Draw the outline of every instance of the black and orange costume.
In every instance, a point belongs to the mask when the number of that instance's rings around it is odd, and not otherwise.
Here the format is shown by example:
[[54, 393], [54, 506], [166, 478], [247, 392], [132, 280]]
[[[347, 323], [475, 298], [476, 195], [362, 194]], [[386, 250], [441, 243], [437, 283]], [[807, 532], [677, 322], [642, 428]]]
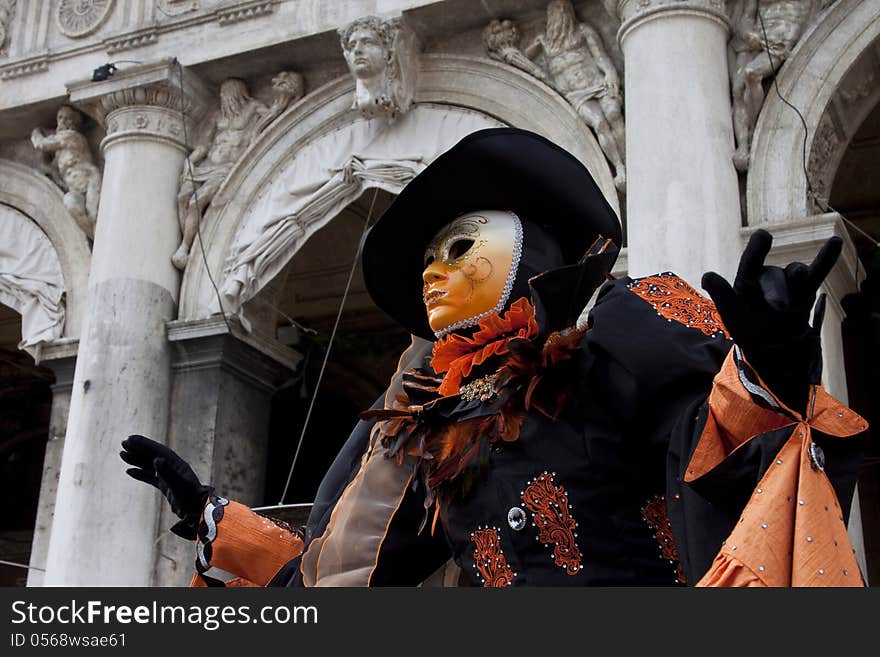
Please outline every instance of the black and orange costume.
[[[410, 349], [384, 398], [366, 412], [321, 484], [307, 527], [294, 530], [213, 494], [180, 464], [145, 437], [129, 437], [123, 459], [135, 466], [133, 476], [161, 488], [171, 477], [195, 492], [202, 514], [181, 511], [176, 533], [198, 540], [198, 572], [213, 566], [240, 576], [233, 585], [418, 585], [451, 559], [459, 569], [455, 584], [478, 586], [581, 585], [856, 586], [863, 585], [845, 527], [866, 422], [826, 394], [818, 383], [818, 308], [812, 327], [806, 321], [833, 244], [813, 264], [782, 270], [763, 267], [770, 235], [760, 234], [749, 244], [734, 288], [712, 277], [703, 280], [724, 311], [673, 274], [607, 280], [621, 240], [617, 223], [585, 169], [568, 154], [530, 133], [500, 128], [473, 134], [415, 178], [372, 230], [364, 251], [365, 279], [375, 301], [418, 336], [437, 337], [429, 354]], [[411, 280], [425, 265], [420, 253], [396, 260], [390, 274], [386, 255], [411, 243], [423, 250], [439, 227], [463, 213], [494, 207], [511, 211], [517, 228], [514, 256], [499, 307], [439, 333], [426, 324], [422, 291]], [[422, 227], [405, 236], [399, 229], [417, 207], [432, 208]], [[444, 196], [443, 180], [476, 178], [458, 168], [490, 173]], [[511, 174], [510, 160], [533, 146], [529, 166]], [[577, 324], [579, 312], [601, 285], [586, 323]], [[426, 276], [424, 302], [434, 298]], [[536, 176], [543, 182], [535, 192], [527, 187]], [[481, 242], [474, 232], [465, 247]]]

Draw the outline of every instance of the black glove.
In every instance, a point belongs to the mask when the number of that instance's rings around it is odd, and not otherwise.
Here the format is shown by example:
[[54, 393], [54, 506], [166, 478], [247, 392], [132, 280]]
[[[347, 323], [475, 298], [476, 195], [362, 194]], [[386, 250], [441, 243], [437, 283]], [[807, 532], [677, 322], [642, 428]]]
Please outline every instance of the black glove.
[[[825, 308], [825, 294], [816, 301], [817, 290], [834, 265], [842, 249], [842, 240], [835, 236], [828, 240], [810, 265], [795, 261], [785, 267], [766, 266], [764, 262], [772, 243], [772, 236], [766, 230], [760, 229], [753, 233], [742, 255], [733, 287], [717, 273], [709, 272], [702, 277], [702, 285], [712, 298], [726, 327], [753, 367], [775, 395], [787, 406], [801, 413], [805, 412], [810, 386], [821, 382], [821, 354], [820, 331]], [[813, 324], [808, 322], [814, 305]]]
[[188, 463], [168, 447], [141, 435], [131, 435], [121, 442], [123, 449], [120, 454], [123, 461], [135, 467], [130, 468], [125, 472], [133, 478], [158, 488], [168, 500], [173, 511], [181, 520], [172, 527], [171, 531], [184, 538], [191, 540], [196, 539], [198, 523], [208, 498], [214, 491], [213, 487], [202, 484]]

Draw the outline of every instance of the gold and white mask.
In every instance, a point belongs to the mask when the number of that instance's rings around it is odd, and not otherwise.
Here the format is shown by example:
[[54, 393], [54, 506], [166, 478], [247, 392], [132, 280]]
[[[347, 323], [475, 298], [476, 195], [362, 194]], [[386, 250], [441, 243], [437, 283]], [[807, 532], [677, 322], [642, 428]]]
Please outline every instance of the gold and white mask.
[[424, 299], [430, 327], [438, 338], [458, 329], [474, 326], [484, 317], [504, 309], [514, 284], [522, 249], [522, 224], [513, 212], [494, 210], [466, 212], [442, 228], [432, 239], [425, 252], [425, 268], [423, 272]]

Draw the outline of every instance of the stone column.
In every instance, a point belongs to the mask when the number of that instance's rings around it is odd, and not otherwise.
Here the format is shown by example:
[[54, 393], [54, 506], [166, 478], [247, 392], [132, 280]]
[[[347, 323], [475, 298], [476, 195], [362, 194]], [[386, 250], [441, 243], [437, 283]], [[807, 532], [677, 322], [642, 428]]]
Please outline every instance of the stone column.
[[[71, 101], [106, 126], [107, 134], [101, 145], [106, 162], [89, 278], [88, 300], [77, 360], [44, 583], [50, 586], [146, 586], [151, 584], [160, 500], [155, 490], [129, 479], [119, 455], [121, 439], [134, 432], [163, 440], [167, 434], [171, 383], [170, 351], [164, 323], [176, 317], [181, 275], [169, 260], [180, 239], [176, 202], [179, 175], [185, 154], [183, 112], [195, 123], [209, 97], [204, 87], [193, 77], [169, 60], [119, 71], [103, 82], [84, 81], [68, 85]], [[192, 122], [186, 128], [193, 135]]]
[[43, 585], [46, 560], [53, 521], [59, 474], [67, 424], [78, 343], [77, 338], [62, 338], [42, 346], [40, 364], [49, 367], [55, 373], [55, 382], [52, 386], [52, 402], [49, 425], [49, 433], [45, 451], [37, 512], [29, 562], [31, 569], [28, 573], [27, 587], [38, 587]]
[[[168, 444], [192, 466], [201, 480], [214, 486], [218, 494], [249, 506], [265, 505], [264, 494], [270, 414], [272, 398], [278, 387], [291, 379], [302, 357], [299, 353], [281, 344], [244, 331], [236, 320], [230, 319], [228, 324], [219, 316], [201, 320], [183, 320], [171, 322], [167, 325], [168, 339], [173, 349], [172, 362], [173, 380]], [[162, 509], [154, 586], [187, 586], [194, 572], [195, 546], [168, 531], [177, 520], [167, 503]]]
[[739, 238], [741, 218], [737, 176], [731, 159], [734, 148], [727, 55], [729, 27], [723, 0], [605, 0], [609, 9], [616, 9], [622, 22], [618, 35], [625, 61], [628, 262], [630, 275], [645, 275], [671, 269], [698, 288], [704, 271], [714, 270], [729, 278], [735, 273], [741, 248]]

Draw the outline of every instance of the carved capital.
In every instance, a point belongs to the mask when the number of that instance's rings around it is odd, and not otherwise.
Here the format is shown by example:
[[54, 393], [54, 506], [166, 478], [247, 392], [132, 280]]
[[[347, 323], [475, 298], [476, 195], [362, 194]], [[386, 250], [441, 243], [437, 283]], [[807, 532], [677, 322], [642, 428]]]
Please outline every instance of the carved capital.
[[618, 35], [618, 40], [621, 44], [628, 33], [637, 26], [658, 17], [667, 16], [671, 13], [702, 16], [716, 21], [729, 30], [729, 20], [724, 0], [602, 0], [607, 11], [621, 20], [621, 25]]
[[195, 134], [195, 127], [211, 103], [211, 94], [206, 85], [191, 72], [183, 68], [172, 59], [117, 71], [105, 81], [81, 81], [68, 84], [71, 103], [78, 106], [106, 128], [107, 134], [102, 143], [102, 150], [115, 141], [132, 138], [167, 141], [186, 150], [189, 135]]

